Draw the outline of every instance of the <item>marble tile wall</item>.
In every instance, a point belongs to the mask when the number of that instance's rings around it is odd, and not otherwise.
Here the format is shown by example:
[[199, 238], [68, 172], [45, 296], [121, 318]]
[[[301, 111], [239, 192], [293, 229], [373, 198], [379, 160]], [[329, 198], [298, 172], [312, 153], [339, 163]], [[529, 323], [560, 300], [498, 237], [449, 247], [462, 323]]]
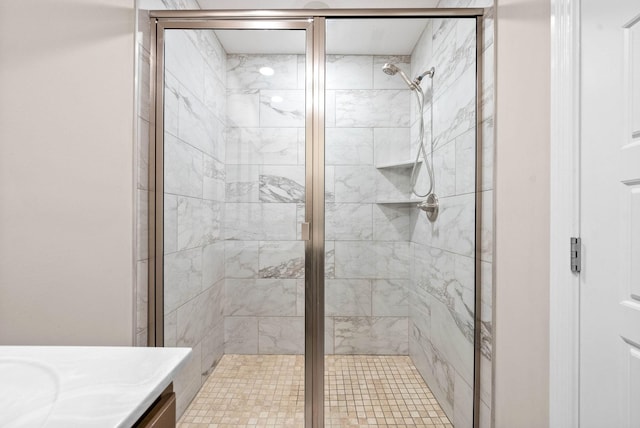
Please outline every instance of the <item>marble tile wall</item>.
[[[425, 113], [428, 142], [430, 121], [433, 116], [435, 191], [441, 203], [439, 218], [431, 224], [420, 211], [413, 211], [410, 218], [412, 272], [410, 281], [409, 336], [409, 353], [445, 411], [456, 427], [471, 427], [473, 418], [474, 290], [475, 224], [475, 43], [475, 21], [469, 20], [436, 19], [429, 22], [411, 57], [411, 72], [415, 75], [432, 66], [436, 68], [432, 89], [426, 86], [427, 102]], [[483, 110], [482, 120], [484, 136], [482, 182], [478, 185], [483, 202], [482, 225], [482, 250], [479, 256], [482, 272], [482, 305], [481, 426], [490, 426], [492, 335], [491, 300], [492, 196], [493, 123], [492, 92], [493, 72], [492, 39], [485, 38], [485, 68]], [[418, 130], [418, 116], [412, 108], [411, 140], [416, 141]], [[463, 7], [471, 4], [451, 4], [442, 1], [441, 7]], [[429, 183], [425, 171], [421, 171], [418, 183]], [[414, 156], [418, 146], [414, 143], [410, 150]], [[433, 112], [430, 111], [429, 100], [433, 95]]]
[[175, 381], [179, 414], [192, 399], [224, 353], [225, 237], [224, 233], [226, 206], [225, 199], [226, 187], [225, 142], [226, 110], [226, 54], [212, 30], [167, 30], [165, 34], [165, 158], [164, 175], [165, 183], [164, 232], [165, 346], [184, 346], [193, 348], [193, 356], [188, 366]]
[[136, 112], [137, 130], [135, 158], [136, 162], [136, 242], [136, 287], [135, 346], [147, 347], [148, 329], [147, 323], [148, 305], [148, 269], [149, 263], [148, 240], [149, 233], [148, 226], [148, 211], [149, 189], [148, 182], [149, 162], [150, 82], [150, 24], [147, 10], [138, 10], [137, 17], [137, 35], [136, 39], [138, 99]]
[[326, 233], [328, 260], [325, 288], [325, 307], [329, 329], [327, 350], [336, 354], [408, 354], [408, 289], [410, 277], [410, 215], [407, 206], [376, 204], [381, 200], [409, 198], [408, 173], [391, 169], [378, 169], [375, 165], [408, 159], [409, 151], [411, 93], [401, 79], [382, 73], [383, 64], [391, 61], [409, 72], [410, 60], [409, 56], [328, 55], [326, 72], [327, 108], [328, 113], [325, 156], [328, 171], [326, 185], [334, 191], [326, 201]]
[[[226, 198], [223, 229], [225, 244], [225, 302], [224, 306], [225, 352], [232, 354], [302, 354], [304, 350], [304, 242], [299, 240], [299, 225], [304, 215], [305, 180], [304, 151], [305, 102], [304, 97], [304, 62], [299, 55], [252, 55], [228, 54], [226, 58], [227, 106], [226, 118], [225, 191]], [[274, 73], [268, 77], [259, 72], [262, 67], [271, 67]]]

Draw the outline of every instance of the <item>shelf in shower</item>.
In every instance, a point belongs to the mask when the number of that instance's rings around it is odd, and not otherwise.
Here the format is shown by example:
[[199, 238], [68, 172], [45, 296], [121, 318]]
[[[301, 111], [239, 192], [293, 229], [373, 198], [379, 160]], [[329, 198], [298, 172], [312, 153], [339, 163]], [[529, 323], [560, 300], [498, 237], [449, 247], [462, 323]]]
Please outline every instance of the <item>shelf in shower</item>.
[[379, 200], [375, 202], [376, 204], [387, 205], [413, 205], [417, 204], [421, 202], [421, 200], [420, 200], [399, 199], [395, 200]]
[[[413, 167], [414, 163], [414, 160], [407, 160], [403, 161], [400, 161], [382, 164], [376, 165], [377, 170], [378, 169], [397, 168], [406, 168]], [[422, 163], [422, 159], [421, 159], [417, 162]]]

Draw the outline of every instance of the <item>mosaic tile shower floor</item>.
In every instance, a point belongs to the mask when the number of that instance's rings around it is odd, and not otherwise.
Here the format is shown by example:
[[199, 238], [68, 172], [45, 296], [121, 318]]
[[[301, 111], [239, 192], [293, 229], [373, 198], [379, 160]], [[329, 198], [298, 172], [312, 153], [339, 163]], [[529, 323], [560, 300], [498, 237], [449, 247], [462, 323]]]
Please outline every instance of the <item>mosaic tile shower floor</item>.
[[[188, 408], [178, 424], [179, 428], [226, 427], [304, 427], [304, 357], [292, 355], [225, 355]], [[332, 355], [325, 358], [325, 427], [453, 427], [409, 358], [405, 356], [344, 356]]]

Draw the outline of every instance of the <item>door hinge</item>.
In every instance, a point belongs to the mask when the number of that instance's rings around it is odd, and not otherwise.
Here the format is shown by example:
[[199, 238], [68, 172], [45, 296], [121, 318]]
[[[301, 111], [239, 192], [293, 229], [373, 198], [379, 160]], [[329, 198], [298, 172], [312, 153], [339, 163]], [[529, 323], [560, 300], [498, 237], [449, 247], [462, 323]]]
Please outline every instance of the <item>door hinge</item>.
[[581, 272], [581, 238], [577, 237], [570, 237], [570, 263], [571, 271], [577, 273]]

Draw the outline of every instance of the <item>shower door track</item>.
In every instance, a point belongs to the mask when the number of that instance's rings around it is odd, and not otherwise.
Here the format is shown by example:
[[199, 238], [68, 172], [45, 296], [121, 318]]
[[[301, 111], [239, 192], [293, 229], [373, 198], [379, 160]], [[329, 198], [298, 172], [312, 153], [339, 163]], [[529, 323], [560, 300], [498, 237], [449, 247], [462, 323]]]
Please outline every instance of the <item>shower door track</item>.
[[429, 8], [425, 9], [317, 9], [285, 10], [166, 10], [150, 11], [149, 16], [156, 28], [151, 31], [150, 103], [149, 182], [151, 196], [149, 200], [148, 334], [148, 346], [164, 346], [164, 232], [163, 228], [164, 194], [164, 125], [163, 120], [164, 94], [160, 84], [164, 84], [164, 29], [265, 29], [304, 30], [306, 34], [306, 74], [305, 93], [312, 95], [305, 97], [305, 221], [311, 227], [305, 246], [305, 428], [320, 428], [324, 426], [324, 288], [325, 194], [324, 190], [325, 148], [325, 25], [326, 18], [468, 18], [476, 20], [476, 121], [475, 265], [474, 364], [474, 382], [473, 427], [479, 427], [480, 388], [481, 301], [480, 234], [482, 203], [480, 196], [482, 156], [482, 51], [484, 8]]

